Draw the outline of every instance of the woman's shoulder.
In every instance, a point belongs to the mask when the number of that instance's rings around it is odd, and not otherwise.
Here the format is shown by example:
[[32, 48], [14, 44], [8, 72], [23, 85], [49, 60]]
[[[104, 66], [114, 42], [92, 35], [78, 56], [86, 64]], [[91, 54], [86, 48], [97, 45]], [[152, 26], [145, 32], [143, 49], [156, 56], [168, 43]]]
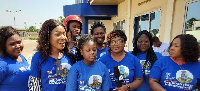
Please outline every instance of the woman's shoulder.
[[166, 64], [172, 62], [172, 58], [171, 60], [170, 56], [163, 56], [156, 61], [158, 63]]
[[158, 52], [155, 52], [157, 58], [161, 58], [162, 56], [162, 54]]
[[108, 53], [107, 53], [100, 57], [101, 58], [99, 59], [104, 58], [102, 59], [107, 58], [111, 55], [109, 51]]
[[133, 59], [137, 58], [137, 57], [129, 52], [126, 52], [125, 58], [126, 57]]
[[0, 58], [0, 67], [5, 66], [8, 64], [7, 61], [3, 60], [5, 59]]
[[75, 65], [74, 63], [70, 69], [71, 70], [78, 70], [82, 69], [82, 61], [79, 61], [75, 63]]
[[24, 55], [20, 55], [21, 59], [22, 57], [23, 62], [28, 62]]
[[105, 66], [104, 63], [103, 63], [100, 61], [95, 61], [96, 64]]
[[64, 52], [64, 55], [61, 57], [67, 59], [67, 60], [71, 60], [70, 59]]
[[72, 65], [74, 66], [71, 67], [78, 67], [82, 64], [82, 60], [80, 61], [79, 61]]
[[22, 59], [22, 60], [26, 60], [27, 61], [24, 55], [20, 55]]
[[41, 51], [36, 52], [33, 56], [32, 59], [33, 62], [41, 62], [43, 58], [41, 55]]
[[36, 52], [33, 56], [34, 57], [39, 57], [41, 55], [41, 51]]
[[104, 48], [104, 49], [108, 50], [109, 48], [106, 44]]
[[191, 62], [187, 63], [190, 64], [199, 68], [200, 68], [200, 62], [199, 61], [197, 62]]
[[108, 53], [107, 53], [100, 57], [98, 61], [104, 62], [102, 63], [109, 62], [106, 60], [111, 60], [111, 56], [110, 52]]

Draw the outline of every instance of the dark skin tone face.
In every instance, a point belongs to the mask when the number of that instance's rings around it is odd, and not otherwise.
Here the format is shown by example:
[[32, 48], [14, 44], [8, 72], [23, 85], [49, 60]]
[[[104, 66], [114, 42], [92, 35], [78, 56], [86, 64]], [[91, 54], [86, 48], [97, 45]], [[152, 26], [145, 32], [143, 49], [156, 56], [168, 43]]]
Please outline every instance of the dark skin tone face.
[[18, 59], [21, 54], [24, 47], [24, 45], [23, 45], [21, 37], [19, 35], [15, 34], [16, 35], [13, 35], [7, 39], [6, 44], [6, 54], [12, 58], [16, 60], [17, 59]]
[[58, 26], [52, 30], [51, 33], [50, 38], [51, 50], [54, 51], [59, 51], [63, 49], [64, 49], [65, 45], [65, 43], [67, 40], [66, 32], [63, 26]]
[[160, 47], [162, 43], [159, 41], [155, 42], [153, 42], [153, 46], [156, 47]]
[[138, 38], [137, 42], [137, 46], [140, 51], [141, 52], [146, 53], [144, 52], [148, 52], [147, 51], [150, 47], [150, 41], [147, 35], [143, 34]]
[[93, 41], [89, 41], [87, 42], [83, 45], [81, 51], [80, 49], [81, 55], [83, 55], [84, 58], [83, 61], [86, 65], [92, 65], [93, 64], [97, 54], [97, 49], [95, 48], [97, 48], [95, 43]]
[[172, 43], [171, 48], [170, 46], [169, 56], [174, 58], [177, 59], [183, 59], [181, 52], [181, 40], [178, 38], [174, 39], [174, 41]]
[[69, 23], [69, 27], [72, 32], [72, 37], [74, 41], [76, 37], [80, 35], [81, 29], [81, 27], [79, 26], [81, 26], [79, 22], [77, 21], [73, 21]]
[[103, 28], [102, 27], [98, 27], [93, 30], [93, 35], [97, 42], [97, 44], [103, 44], [103, 43], [105, 39], [105, 33]]

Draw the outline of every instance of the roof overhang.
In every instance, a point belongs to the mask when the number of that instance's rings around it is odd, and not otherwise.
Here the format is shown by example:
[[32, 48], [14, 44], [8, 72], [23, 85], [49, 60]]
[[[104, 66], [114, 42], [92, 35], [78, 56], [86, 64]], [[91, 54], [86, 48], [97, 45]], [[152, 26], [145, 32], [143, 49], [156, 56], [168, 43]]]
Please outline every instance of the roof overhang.
[[88, 3], [91, 5], [117, 5], [126, 0], [88, 0]]
[[65, 16], [72, 15], [87, 16], [117, 16], [117, 14], [118, 6], [116, 5], [92, 5], [92, 6], [87, 3], [78, 3], [80, 4], [67, 5], [63, 6], [64, 17]]

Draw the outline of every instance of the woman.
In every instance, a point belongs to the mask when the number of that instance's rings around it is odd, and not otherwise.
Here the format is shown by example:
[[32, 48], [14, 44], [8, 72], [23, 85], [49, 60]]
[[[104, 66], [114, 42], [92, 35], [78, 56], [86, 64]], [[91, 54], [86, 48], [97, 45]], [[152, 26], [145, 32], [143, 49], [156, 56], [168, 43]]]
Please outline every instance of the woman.
[[67, 86], [66, 91], [107, 91], [110, 89], [111, 85], [111, 83], [108, 70], [105, 65], [101, 62], [99, 61], [95, 61], [96, 55], [97, 55], [96, 46], [96, 42], [94, 38], [90, 35], [87, 34], [82, 36], [81, 37], [78, 41], [77, 47], [77, 51], [76, 55], [78, 56], [77, 59], [78, 62], [71, 67], [67, 80]]
[[37, 91], [41, 89], [44, 91], [64, 91], [66, 88], [66, 83], [68, 72], [72, 64], [76, 62], [75, 61], [73, 57], [73, 54], [69, 53], [66, 42], [67, 41], [66, 32], [65, 28], [60, 22], [53, 19], [49, 19], [44, 22], [41, 29], [39, 33], [39, 37], [38, 42], [37, 51], [32, 58], [31, 65], [31, 76], [29, 80], [29, 89], [31, 90], [35, 90]]
[[[112, 89], [109, 90], [113, 91], [111, 90], [128, 91], [126, 90], [132, 91], [132, 90], [137, 88], [141, 85], [143, 80], [142, 73], [142, 69], [139, 61], [136, 57], [131, 54], [124, 51], [125, 43], [126, 45], [127, 38], [124, 32], [120, 30], [114, 30], [109, 33], [107, 37], [107, 41], [109, 49], [109, 53], [106, 54], [99, 59], [102, 62], [106, 65], [109, 70], [110, 76], [112, 83]], [[122, 83], [122, 86], [119, 86], [119, 84], [117, 88], [117, 83], [120, 84]], [[119, 72], [116, 71], [119, 70]], [[115, 71], [114, 69], [115, 66]], [[119, 78], [120, 76], [120, 80]]]
[[75, 43], [80, 37], [81, 32], [82, 28], [82, 21], [80, 17], [76, 15], [70, 15], [67, 17], [66, 18], [63, 22], [63, 24], [67, 30], [68, 42], [69, 43], [68, 46], [70, 51], [75, 55], [75, 49], [76, 51], [75, 44]]
[[200, 77], [200, 63], [198, 62], [199, 52], [199, 48], [197, 40], [193, 35], [185, 34], [180, 34], [175, 37], [170, 44], [169, 49], [169, 56], [165, 57], [162, 58], [155, 62], [155, 63], [151, 70], [149, 82], [151, 87], [154, 91], [192, 91], [197, 82], [197, 78], [198, 80]]
[[18, 32], [12, 27], [8, 26], [0, 29], [0, 66], [0, 91], [28, 91], [28, 80], [30, 73], [30, 67], [25, 57], [22, 55], [21, 54], [24, 47], [22, 40]]
[[150, 32], [146, 31], [142, 31], [138, 33], [134, 40], [133, 46], [134, 48], [132, 52], [132, 54], [138, 58], [139, 60], [140, 58], [140, 62], [143, 70], [143, 74], [144, 80], [142, 84], [138, 89], [137, 87], [137, 91], [152, 91], [152, 90], [149, 85], [148, 80], [149, 80], [148, 77], [149, 79], [150, 70], [154, 63], [158, 58], [162, 57], [162, 55], [160, 53], [156, 52], [153, 51], [152, 44], [153, 46], [152, 36]]
[[97, 23], [93, 23], [95, 24], [91, 27], [91, 36], [92, 34], [95, 39], [96, 39], [97, 43], [96, 41], [97, 47], [97, 55], [96, 60], [97, 60], [102, 56], [107, 53], [109, 48], [105, 45], [107, 44], [104, 44], [105, 37], [106, 29], [103, 23], [101, 22], [102, 23], [98, 22]]

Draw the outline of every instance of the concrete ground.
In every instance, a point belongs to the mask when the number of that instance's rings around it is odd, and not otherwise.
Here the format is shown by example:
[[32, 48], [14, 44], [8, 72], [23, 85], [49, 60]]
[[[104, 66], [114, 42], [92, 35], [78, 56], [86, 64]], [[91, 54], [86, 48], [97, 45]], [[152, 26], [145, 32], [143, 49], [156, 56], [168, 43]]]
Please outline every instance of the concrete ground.
[[32, 57], [36, 51], [37, 43], [36, 41], [38, 40], [24, 40], [22, 41], [24, 44], [24, 48], [22, 52], [22, 55], [24, 55], [30, 65]]

